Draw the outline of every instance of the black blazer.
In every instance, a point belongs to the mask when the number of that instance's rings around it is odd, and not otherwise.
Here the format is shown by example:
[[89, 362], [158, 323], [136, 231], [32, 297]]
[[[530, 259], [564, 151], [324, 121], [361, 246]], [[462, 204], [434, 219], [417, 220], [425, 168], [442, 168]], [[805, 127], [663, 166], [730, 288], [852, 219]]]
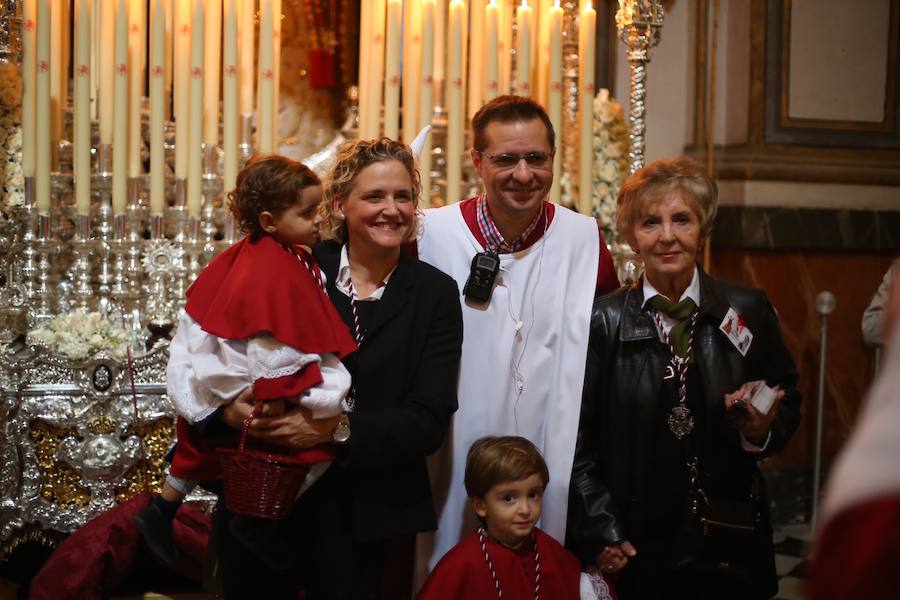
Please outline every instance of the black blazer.
[[[340, 488], [349, 495], [354, 537], [362, 541], [435, 530], [436, 520], [425, 458], [437, 450], [443, 442], [452, 414], [457, 409], [457, 385], [463, 330], [458, 288], [454, 280], [435, 268], [404, 254], [389, 280], [360, 348], [351, 357], [355, 363], [353, 382], [356, 392], [356, 407], [350, 418], [351, 440], [340, 448], [334, 476], [341, 479]], [[328, 280], [327, 292], [352, 332], [352, 318], [348, 298], [335, 287], [342, 245], [329, 240], [314, 247], [314, 255]]]

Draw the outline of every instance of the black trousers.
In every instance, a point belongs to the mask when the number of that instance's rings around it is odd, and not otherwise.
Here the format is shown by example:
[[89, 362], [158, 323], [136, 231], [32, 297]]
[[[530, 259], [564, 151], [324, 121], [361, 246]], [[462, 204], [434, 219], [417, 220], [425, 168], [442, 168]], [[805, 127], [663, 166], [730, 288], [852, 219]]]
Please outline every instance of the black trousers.
[[415, 535], [364, 542], [356, 541], [352, 528], [349, 498], [338, 489], [332, 469], [298, 499], [290, 518], [278, 524], [278, 538], [271, 542], [291, 555], [290, 567], [280, 570], [270, 567], [233, 536], [229, 524], [234, 515], [226, 508], [226, 499], [221, 495], [213, 519], [214, 536], [218, 558], [218, 574], [226, 600], [262, 598], [296, 600], [299, 589], [306, 591], [308, 600], [397, 600], [411, 597], [415, 543]]

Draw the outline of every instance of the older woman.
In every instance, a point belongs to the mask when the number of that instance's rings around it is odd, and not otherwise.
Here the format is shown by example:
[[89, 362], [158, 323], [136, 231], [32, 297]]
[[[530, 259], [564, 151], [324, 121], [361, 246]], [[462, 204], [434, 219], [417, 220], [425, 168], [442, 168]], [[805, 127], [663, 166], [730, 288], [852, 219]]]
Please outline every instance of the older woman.
[[[717, 188], [696, 161], [683, 157], [655, 161], [630, 177], [619, 192], [617, 226], [645, 263], [642, 280], [594, 302], [582, 410], [571, 488], [567, 544], [585, 560], [608, 573], [621, 571], [617, 588], [623, 600], [667, 598], [770, 598], [777, 589], [771, 533], [764, 488], [757, 461], [783, 449], [800, 420], [795, 366], [784, 344], [777, 316], [763, 292], [710, 277], [697, 264], [698, 253], [711, 231], [717, 207]], [[773, 405], [762, 413], [753, 406], [752, 394], [764, 384], [775, 389]]]
[[[353, 378], [352, 412], [339, 423], [314, 421], [300, 408], [280, 417], [264, 419], [252, 430], [257, 437], [289, 447], [300, 448], [335, 440], [339, 456], [327, 472], [297, 501], [291, 521], [275, 548], [284, 560], [261, 560], [232, 536], [228, 511], [223, 509], [215, 527], [222, 579], [227, 597], [292, 598], [292, 580], [299, 577], [310, 598], [401, 598], [410, 596], [415, 533], [437, 528], [425, 458], [442, 444], [451, 415], [456, 409], [456, 386], [462, 339], [462, 319], [456, 282], [436, 269], [402, 253], [400, 248], [413, 236], [420, 182], [411, 149], [400, 143], [385, 139], [347, 143], [341, 148], [326, 184], [324, 240], [313, 251], [327, 279], [327, 292], [360, 346], [346, 361]], [[226, 421], [237, 427], [246, 416], [246, 403], [235, 402], [227, 408]]]

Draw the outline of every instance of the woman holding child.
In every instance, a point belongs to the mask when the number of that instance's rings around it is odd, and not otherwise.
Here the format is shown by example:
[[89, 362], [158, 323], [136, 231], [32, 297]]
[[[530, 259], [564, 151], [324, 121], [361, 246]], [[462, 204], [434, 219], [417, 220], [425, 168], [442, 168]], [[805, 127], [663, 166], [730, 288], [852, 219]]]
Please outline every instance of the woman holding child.
[[[352, 376], [351, 411], [337, 419], [313, 419], [303, 407], [289, 408], [283, 415], [256, 419], [250, 433], [258, 439], [294, 450], [334, 442], [336, 456], [330, 468], [299, 499], [273, 546], [285, 554], [276, 562], [235, 538], [229, 524], [233, 516], [220, 505], [214, 525], [221, 577], [227, 598], [293, 598], [298, 577], [309, 598], [402, 598], [410, 595], [415, 533], [437, 527], [425, 460], [441, 444], [456, 403], [456, 385], [462, 337], [462, 324], [457, 287], [451, 278], [400, 251], [415, 231], [419, 178], [410, 148], [400, 143], [385, 139], [347, 143], [339, 152], [325, 189], [323, 241], [313, 253], [327, 280], [326, 291], [359, 347], [345, 362]], [[234, 401], [221, 412], [223, 420], [236, 429], [249, 416], [250, 402]]]
[[[717, 188], [697, 161], [684, 157], [654, 161], [630, 177], [619, 192], [617, 226], [645, 263], [642, 280], [594, 302], [582, 410], [571, 485], [567, 546], [607, 573], [618, 572], [617, 592], [622, 599], [693, 598], [770, 598], [777, 586], [766, 494], [756, 462], [783, 449], [798, 424], [800, 403], [795, 366], [784, 344], [776, 313], [763, 292], [710, 277], [697, 265], [698, 253], [711, 231], [717, 207]], [[768, 393], [771, 406], [762, 403]]]

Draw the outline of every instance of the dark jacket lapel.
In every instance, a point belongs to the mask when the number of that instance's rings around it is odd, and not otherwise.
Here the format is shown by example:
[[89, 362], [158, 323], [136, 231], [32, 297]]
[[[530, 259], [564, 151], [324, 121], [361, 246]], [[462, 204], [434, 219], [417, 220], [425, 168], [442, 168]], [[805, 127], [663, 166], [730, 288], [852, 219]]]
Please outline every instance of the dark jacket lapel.
[[377, 333], [380, 329], [400, 312], [409, 300], [411, 290], [415, 282], [415, 259], [410, 258], [401, 253], [400, 259], [386, 286], [373, 319], [366, 333], [363, 344]]

